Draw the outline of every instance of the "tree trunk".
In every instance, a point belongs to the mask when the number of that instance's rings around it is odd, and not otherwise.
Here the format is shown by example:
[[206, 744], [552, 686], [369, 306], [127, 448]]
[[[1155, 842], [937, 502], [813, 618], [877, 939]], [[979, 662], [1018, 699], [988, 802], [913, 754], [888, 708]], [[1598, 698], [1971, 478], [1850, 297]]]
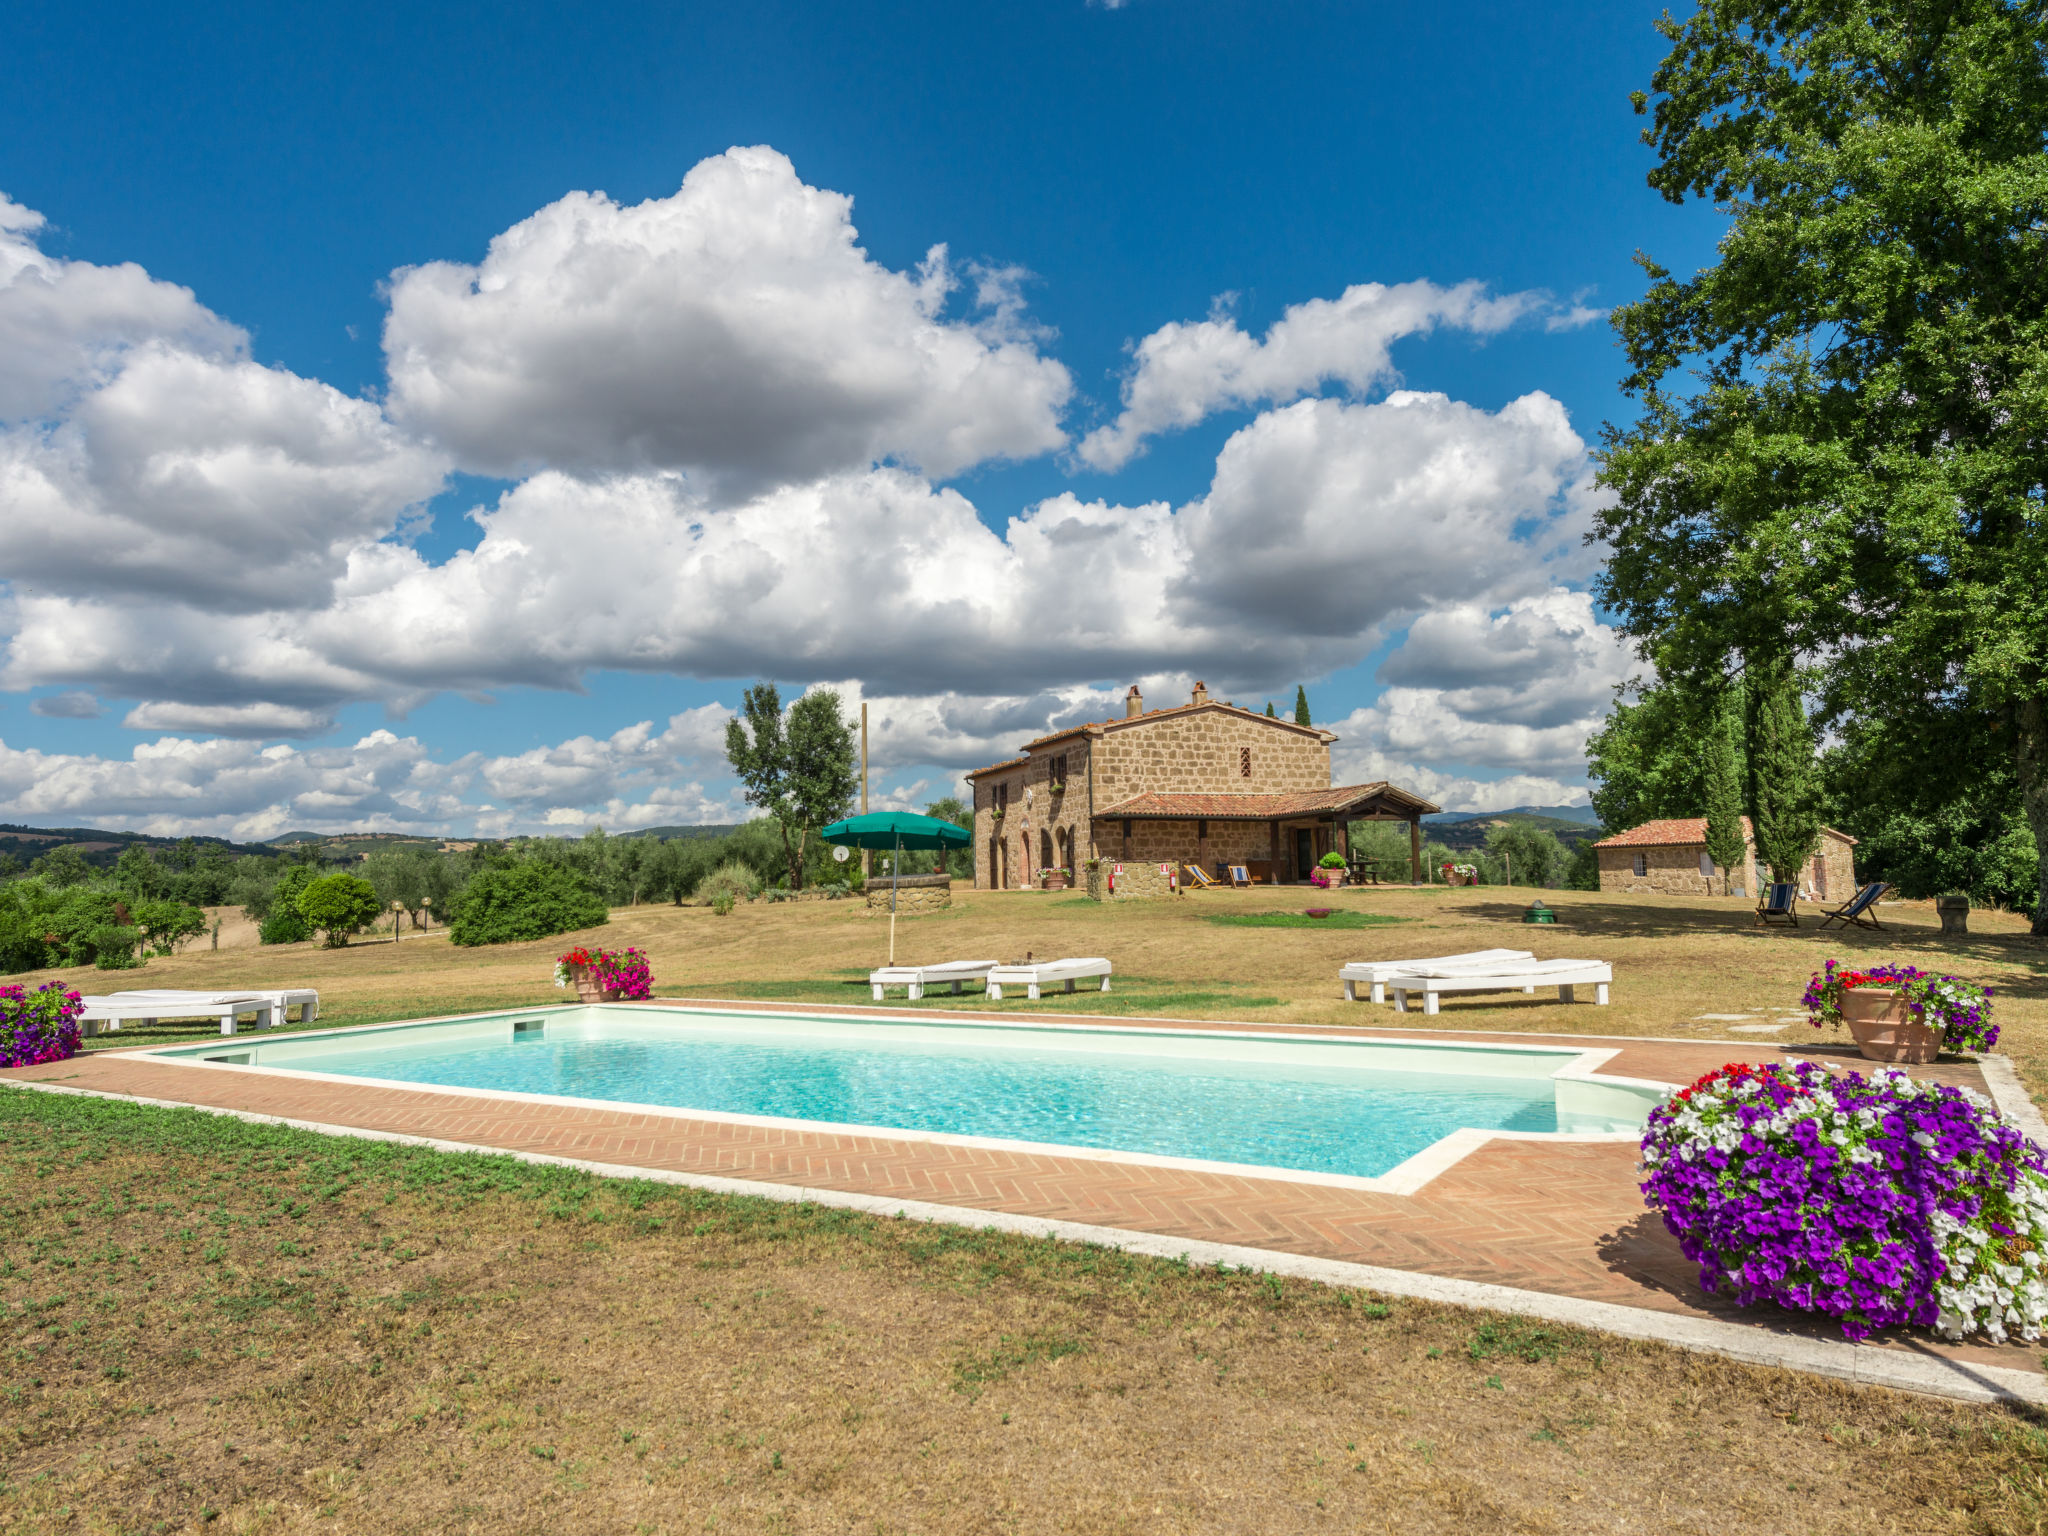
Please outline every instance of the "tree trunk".
[[2024, 809], [2036, 843], [2038, 860], [2037, 901], [2031, 931], [2036, 936], [2048, 936], [2048, 700], [2038, 696], [2025, 701], [2017, 708], [2017, 773]]
[[778, 826], [785, 849], [785, 857], [788, 868], [789, 888], [793, 892], [799, 888], [801, 869], [801, 857], [800, 846], [792, 845], [788, 822], [778, 820]]

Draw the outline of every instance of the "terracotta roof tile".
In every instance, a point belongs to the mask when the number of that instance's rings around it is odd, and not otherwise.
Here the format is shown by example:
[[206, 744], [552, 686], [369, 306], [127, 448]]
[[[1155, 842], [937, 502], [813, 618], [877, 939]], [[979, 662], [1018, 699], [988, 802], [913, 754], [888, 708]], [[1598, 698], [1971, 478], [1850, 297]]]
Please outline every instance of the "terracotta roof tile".
[[1081, 724], [1024, 743], [1027, 752], [1055, 741], [1080, 734], [1122, 727], [1172, 714], [1207, 708], [1226, 709], [1265, 723], [1291, 730], [1308, 732], [1337, 739], [1334, 735], [1316, 726], [1302, 727], [1293, 720], [1266, 716], [1259, 712], [1221, 700], [1209, 699], [1200, 704], [1192, 702], [1145, 711], [1139, 715]]
[[[1704, 845], [1706, 838], [1706, 819], [1702, 817], [1654, 820], [1597, 841], [1595, 847], [1650, 847]], [[1750, 834], [1749, 820], [1745, 815], [1742, 819], [1745, 836]]]
[[1394, 807], [1422, 814], [1434, 813], [1439, 807], [1382, 781], [1318, 791], [1238, 794], [1170, 793], [1144, 793], [1095, 812], [1097, 819], [1240, 819], [1257, 820], [1326, 813], [1342, 810], [1378, 796]]
[[[1598, 841], [1594, 847], [1659, 847], [1704, 845], [1706, 838], [1706, 819], [1702, 817], [1653, 820]], [[1825, 825], [1821, 831], [1853, 846], [1858, 840]], [[1741, 819], [1745, 839], [1754, 838], [1750, 819], [1745, 815]]]
[[1026, 757], [1022, 756], [1003, 761], [970, 771], [963, 776], [970, 779], [1020, 765], [1028, 761]]

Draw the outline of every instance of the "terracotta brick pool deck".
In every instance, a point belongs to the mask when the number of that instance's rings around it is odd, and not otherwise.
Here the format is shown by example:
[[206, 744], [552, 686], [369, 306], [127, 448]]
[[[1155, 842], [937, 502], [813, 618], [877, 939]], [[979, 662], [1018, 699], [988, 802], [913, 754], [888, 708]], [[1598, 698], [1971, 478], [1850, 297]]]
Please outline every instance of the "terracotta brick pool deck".
[[[1739, 1309], [1699, 1289], [1693, 1267], [1639, 1196], [1633, 1144], [1494, 1140], [1411, 1194], [1400, 1195], [1166, 1167], [691, 1119], [690, 1114], [517, 1102], [421, 1088], [360, 1085], [166, 1064], [118, 1048], [0, 1074], [12, 1080], [460, 1143], [472, 1147], [1000, 1212], [1353, 1263], [1669, 1313], [1719, 1318], [1786, 1335], [1827, 1339], [1839, 1332], [1789, 1314]], [[1280, 1026], [1056, 1015], [1044, 1020], [1136, 1030], [1161, 1028], [1577, 1047], [1616, 1051], [1599, 1074], [1682, 1084], [1729, 1060], [1858, 1059], [1826, 1050], [1790, 1051], [1773, 1044], [1404, 1029]], [[1919, 1336], [1871, 1346], [2042, 1375], [2040, 1346], [1947, 1345]], [[902, 1018], [902, 1011], [705, 999], [663, 999], [670, 1005]], [[1977, 1066], [1944, 1064], [1915, 1072], [1983, 1089]], [[915, 1018], [985, 1021], [978, 1013], [918, 1009]]]

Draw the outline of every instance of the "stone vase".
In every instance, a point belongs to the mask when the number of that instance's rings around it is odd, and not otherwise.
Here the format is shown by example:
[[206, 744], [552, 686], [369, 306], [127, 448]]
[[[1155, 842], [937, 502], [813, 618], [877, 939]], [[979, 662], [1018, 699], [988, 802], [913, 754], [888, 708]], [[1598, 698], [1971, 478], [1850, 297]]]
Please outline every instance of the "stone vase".
[[1935, 907], [1940, 920], [1942, 937], [1967, 937], [1967, 925], [1970, 903], [1968, 896], [1940, 896], [1935, 899]]
[[1048, 891], [1062, 891], [1069, 888], [1070, 882], [1067, 876], [1063, 874], [1046, 874], [1041, 877], [1042, 888]]
[[1903, 1064], [1924, 1064], [1936, 1061], [1943, 1038], [1940, 1029], [1914, 1020], [1902, 994], [1896, 988], [1852, 987], [1843, 996], [1842, 1015], [1863, 1057], [1876, 1061]]

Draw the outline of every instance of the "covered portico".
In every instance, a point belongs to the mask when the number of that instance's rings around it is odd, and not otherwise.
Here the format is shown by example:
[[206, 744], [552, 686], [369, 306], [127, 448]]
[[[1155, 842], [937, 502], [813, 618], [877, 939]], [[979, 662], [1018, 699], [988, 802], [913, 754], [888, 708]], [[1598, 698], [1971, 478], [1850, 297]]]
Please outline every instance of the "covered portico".
[[1425, 883], [1421, 855], [1421, 819], [1440, 807], [1385, 781], [1320, 790], [1277, 793], [1218, 794], [1143, 793], [1097, 811], [1093, 831], [1098, 856], [1130, 862], [1193, 863], [1212, 873], [1221, 865], [1259, 866], [1274, 883], [1302, 883], [1325, 854], [1334, 851], [1350, 860], [1350, 824], [1356, 820], [1405, 821], [1410, 829], [1410, 883]]

